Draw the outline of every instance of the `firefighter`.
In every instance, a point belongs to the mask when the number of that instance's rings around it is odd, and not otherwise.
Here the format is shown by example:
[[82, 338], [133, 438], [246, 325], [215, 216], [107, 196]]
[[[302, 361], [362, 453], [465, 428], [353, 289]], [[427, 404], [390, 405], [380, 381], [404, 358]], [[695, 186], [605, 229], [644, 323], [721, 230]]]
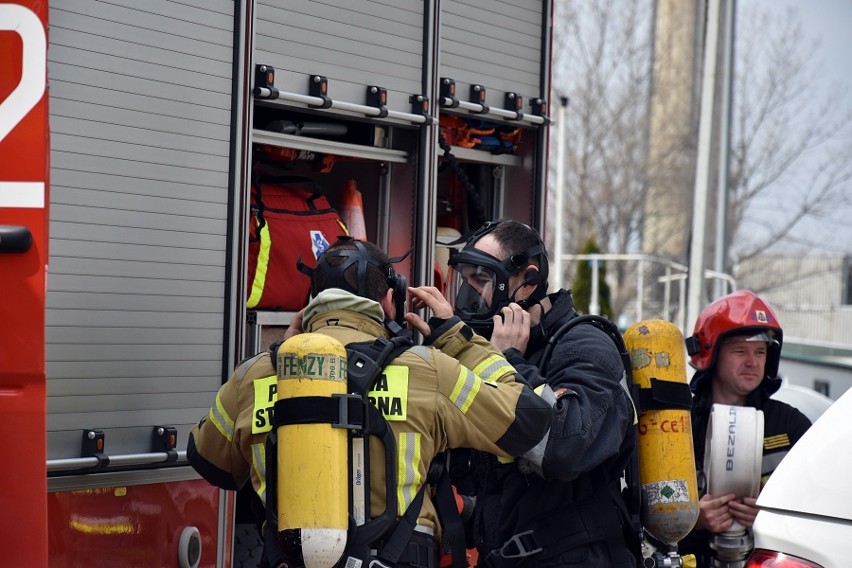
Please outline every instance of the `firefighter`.
[[[395, 474], [402, 484], [398, 488], [398, 515], [402, 514], [425, 481], [432, 460], [447, 448], [468, 447], [506, 457], [522, 455], [542, 441], [549, 429], [553, 414], [552, 406], [517, 379], [516, 370], [487, 341], [472, 332], [458, 317], [430, 321], [423, 345], [406, 350], [392, 362], [394, 372], [387, 371], [382, 393], [370, 393], [394, 398], [374, 405], [383, 411], [399, 448]], [[404, 279], [396, 275], [387, 256], [371, 243], [342, 237], [321, 255], [311, 277], [312, 300], [287, 331], [286, 339], [302, 331], [329, 335], [344, 345], [391, 336], [399, 300], [393, 295], [405, 292]], [[266, 495], [264, 443], [268, 429], [263, 430], [270, 401], [258, 382], [275, 375], [268, 353], [262, 353], [242, 363], [219, 392], [210, 411], [191, 432], [187, 454], [193, 466], [208, 481], [226, 489], [238, 489], [248, 480], [265, 504], [273, 497]], [[426, 498], [417, 516], [416, 528], [398, 566], [418, 565], [427, 557], [429, 567], [438, 565], [437, 547], [442, 530], [432, 501]], [[371, 443], [371, 511], [384, 511], [384, 463], [373, 463], [374, 456], [385, 456], [380, 443], [374, 439]], [[264, 533], [271, 566], [277, 566], [276, 547], [270, 545], [268, 526]]]
[[[635, 412], [628, 390], [623, 359], [614, 340], [595, 324], [579, 324], [562, 334], [556, 332], [577, 316], [569, 290], [562, 289], [547, 295], [548, 262], [546, 249], [536, 230], [515, 220], [489, 222], [474, 233], [462, 250], [449, 260], [452, 268], [450, 298], [455, 308], [432, 301], [441, 314], [454, 313], [489, 339], [534, 388], [547, 384], [554, 392], [556, 414], [548, 441], [539, 449], [543, 454], [543, 468], [532, 467], [521, 459], [516, 463], [500, 465], [489, 457], [474, 453], [471, 458], [473, 478], [485, 480], [478, 486], [473, 528], [481, 566], [577, 566], [620, 567], [637, 566], [639, 542], [637, 532], [629, 528], [628, 514], [620, 490], [620, 478], [636, 445]], [[469, 490], [469, 485], [459, 480], [459, 486]]]
[[[713, 403], [735, 406], [749, 406], [764, 412], [764, 439], [761, 475], [761, 487], [786, 454], [811, 425], [810, 420], [797, 409], [783, 402], [769, 398], [782, 386], [778, 373], [783, 337], [781, 325], [771, 307], [751, 291], [740, 290], [720, 298], [708, 305], [700, 314], [695, 325], [693, 335], [686, 340], [687, 349], [696, 372], [689, 384], [694, 394], [692, 417], [695, 458], [701, 479], [705, 454], [706, 434]], [[757, 513], [756, 498], [750, 497], [738, 498], [735, 494], [719, 495], [704, 494], [700, 499], [700, 514], [695, 528], [679, 545], [680, 552], [696, 554], [700, 566], [710, 566], [712, 562], [711, 537], [729, 529], [735, 521], [748, 528], [752, 526]]]

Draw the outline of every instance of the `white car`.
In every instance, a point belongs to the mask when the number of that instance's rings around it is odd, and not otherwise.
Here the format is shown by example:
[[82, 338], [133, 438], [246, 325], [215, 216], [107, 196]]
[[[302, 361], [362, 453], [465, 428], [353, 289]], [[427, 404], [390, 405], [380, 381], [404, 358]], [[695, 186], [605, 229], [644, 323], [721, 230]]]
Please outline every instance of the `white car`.
[[792, 384], [785, 378], [784, 378], [780, 389], [772, 395], [772, 398], [788, 403], [800, 411], [807, 416], [809, 420], [813, 423], [831, 406], [834, 401], [829, 397], [822, 394], [810, 388]]
[[753, 526], [755, 549], [749, 558], [745, 568], [847, 568], [852, 566], [852, 388], [829, 407], [785, 457], [760, 493], [757, 503], [760, 509]]

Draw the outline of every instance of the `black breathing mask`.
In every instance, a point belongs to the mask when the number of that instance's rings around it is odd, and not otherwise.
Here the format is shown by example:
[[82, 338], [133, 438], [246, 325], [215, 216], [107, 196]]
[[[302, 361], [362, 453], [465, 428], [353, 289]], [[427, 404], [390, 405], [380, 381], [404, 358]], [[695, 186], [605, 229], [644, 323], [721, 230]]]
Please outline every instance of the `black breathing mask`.
[[[345, 290], [365, 298], [369, 298], [367, 276], [368, 265], [372, 265], [381, 270], [388, 285], [393, 291], [392, 297], [396, 313], [395, 323], [402, 327], [404, 320], [406, 298], [407, 294], [407, 282], [404, 276], [396, 273], [392, 265], [404, 260], [410, 253], [411, 249], [402, 256], [388, 259], [387, 263], [381, 262], [373, 257], [359, 240], [348, 237], [340, 237], [333, 247], [347, 241], [354, 243], [355, 249], [337, 249], [323, 252], [317, 260], [317, 267], [313, 268], [306, 266], [299, 257], [297, 267], [299, 271], [311, 277], [315, 270], [322, 269], [324, 276], [324, 289], [337, 288]], [[355, 289], [346, 281], [345, 274], [350, 267], [357, 264], [357, 288]], [[316, 286], [312, 278], [311, 294], [314, 298], [320, 291]], [[338, 258], [343, 259], [333, 265], [330, 261]]]
[[545, 253], [544, 245], [540, 242], [529, 248], [525, 252], [502, 261], [474, 246], [477, 241], [495, 227], [497, 223], [488, 223], [475, 233], [460, 252], [451, 255], [448, 264], [450, 268], [448, 287], [448, 299], [454, 306], [455, 314], [479, 334], [487, 338], [491, 337], [494, 324], [493, 317], [512, 302], [516, 301], [514, 297], [520, 287], [527, 284], [538, 285], [531, 297], [520, 303], [524, 309], [541, 300], [546, 295], [546, 287], [542, 285], [540, 273], [535, 270], [528, 270], [521, 285], [510, 290], [509, 277], [518, 274], [529, 266], [529, 259]]

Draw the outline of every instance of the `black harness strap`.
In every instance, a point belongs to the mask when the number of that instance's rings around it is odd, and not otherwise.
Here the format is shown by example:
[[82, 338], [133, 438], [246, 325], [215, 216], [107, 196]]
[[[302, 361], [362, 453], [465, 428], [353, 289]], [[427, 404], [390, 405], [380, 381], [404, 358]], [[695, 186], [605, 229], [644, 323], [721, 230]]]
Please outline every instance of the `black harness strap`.
[[[382, 513], [366, 521], [363, 525], [355, 527], [354, 520], [350, 513], [350, 520], [353, 528], [350, 532], [344, 557], [351, 556], [362, 558], [368, 558], [371, 545], [381, 539], [394, 525], [398, 506], [395, 479], [395, 475], [387, 475], [396, 465], [396, 443], [392, 432], [380, 411], [368, 403], [368, 422], [370, 426], [370, 435], [379, 437], [385, 448], [385, 461], [384, 465], [386, 474], [385, 501], [385, 508]], [[367, 499], [369, 500], [369, 485], [366, 485], [367, 493]]]
[[558, 340], [578, 324], [588, 323], [593, 325], [608, 335], [615, 344], [619, 352], [624, 368], [628, 374], [628, 379], [630, 379], [632, 364], [621, 334], [615, 324], [606, 318], [601, 316], [592, 314], [584, 315], [577, 315], [572, 309], [573, 316], [562, 324], [548, 337], [547, 342], [538, 364], [541, 375], [546, 376], [552, 353]]
[[[396, 465], [396, 441], [392, 431], [381, 412], [363, 399], [367, 415], [365, 434], [378, 437], [385, 447], [385, 510], [380, 514], [371, 518], [362, 525], [354, 529], [354, 535], [350, 534], [349, 543], [344, 557], [353, 556], [364, 559], [369, 558], [371, 546], [385, 536], [396, 522], [397, 500], [396, 476], [392, 474]], [[365, 397], [369, 389], [388, 363], [412, 346], [412, 340], [406, 336], [396, 336], [391, 339], [379, 338], [372, 342], [347, 344], [347, 376], [350, 391], [360, 393]], [[369, 497], [370, 484], [365, 482], [365, 489]], [[365, 453], [365, 462], [370, 463], [369, 453]], [[369, 444], [365, 444], [365, 452], [369, 452]], [[414, 514], [419, 514], [419, 507]]]
[[385, 366], [413, 345], [411, 338], [401, 334], [390, 339], [378, 338], [373, 342], [347, 344], [347, 378], [352, 391], [366, 393], [373, 383], [381, 374]]
[[398, 521], [389, 538], [387, 538], [378, 554], [378, 558], [387, 566], [391, 567], [396, 566], [400, 557], [403, 553], [415, 529], [417, 518], [422, 508], [426, 484], [423, 484], [414, 498], [407, 508], [404, 514]]
[[350, 395], [334, 394], [330, 397], [309, 396], [280, 399], [274, 403], [274, 428], [284, 425], [301, 424], [329, 423], [334, 427], [355, 430], [362, 429], [366, 426], [364, 401], [360, 395]]
[[693, 397], [688, 383], [662, 380], [653, 377], [649, 380], [652, 385], [648, 388], [638, 388], [636, 394], [637, 412], [641, 413], [650, 410], [691, 410]]
[[[327, 423], [352, 430], [354, 434], [379, 437], [385, 448], [386, 496], [385, 511], [357, 527], [350, 515], [350, 532], [344, 560], [349, 556], [369, 561], [371, 565], [392, 567], [401, 562], [424, 566], [436, 566], [437, 559], [426, 559], [426, 547], [412, 541], [423, 504], [427, 485], [436, 485], [435, 505], [453, 556], [453, 568], [460, 568], [467, 565], [463, 524], [454, 497], [446, 465], [438, 460], [433, 463], [426, 480], [400, 519], [396, 517], [398, 507], [396, 477], [393, 473], [396, 466], [396, 442], [393, 433], [381, 412], [366, 401], [366, 394], [389, 362], [414, 345], [408, 336], [398, 335], [389, 339], [379, 338], [372, 342], [347, 344], [347, 375], [350, 394], [327, 397], [309, 396], [278, 400], [275, 404], [273, 433], [283, 424]], [[273, 366], [277, 364], [276, 354], [281, 342], [276, 342], [270, 348]], [[377, 554], [371, 554], [370, 548], [378, 548]], [[275, 475], [271, 467], [267, 478]]]
[[450, 452], [445, 452], [434, 459], [428, 473], [426, 483], [435, 486], [435, 493], [433, 499], [443, 531], [443, 537], [452, 557], [452, 567], [459, 568], [467, 566], [467, 559], [465, 529], [452, 487], [449, 464], [450, 458]]

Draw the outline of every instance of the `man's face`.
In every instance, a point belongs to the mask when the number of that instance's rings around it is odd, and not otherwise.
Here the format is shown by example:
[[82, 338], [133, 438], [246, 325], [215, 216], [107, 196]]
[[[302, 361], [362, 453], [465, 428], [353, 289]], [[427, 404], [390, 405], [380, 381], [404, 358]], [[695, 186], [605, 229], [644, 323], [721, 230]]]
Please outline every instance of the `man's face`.
[[725, 339], [719, 347], [716, 368], [715, 386], [725, 392], [738, 397], [744, 397], [757, 389], [765, 376], [768, 347], [766, 341], [748, 341], [741, 336]]
[[494, 295], [494, 288], [496, 284], [496, 277], [493, 271], [479, 266], [468, 264], [459, 264], [457, 269], [466, 284], [472, 288], [482, 299], [486, 306], [490, 308]]
[[[456, 263], [454, 269], [460, 278], [459, 283], [464, 285], [458, 290], [457, 307], [464, 306], [465, 311], [472, 313], [485, 313], [491, 308], [495, 295], [495, 289], [498, 284], [497, 277], [493, 269], [485, 266], [467, 263]], [[475, 243], [474, 248], [498, 259], [502, 259], [502, 251], [491, 235], [486, 235]]]
[[[487, 234], [480, 239], [475, 243], [474, 248], [482, 251], [502, 261], [506, 260], [509, 256], [497, 242], [493, 235]], [[513, 301], [524, 299], [532, 292], [520, 289], [523, 279], [523, 273], [509, 275], [507, 284], [509, 289], [509, 293], [517, 293], [518, 297], [513, 299]], [[487, 294], [483, 292], [481, 294], [490, 307], [493, 294], [493, 286], [497, 283], [492, 280], [489, 284], [491, 288], [483, 289], [487, 290]], [[477, 285], [482, 285], [468, 279], [466, 279], [468, 283], [478, 291]]]

